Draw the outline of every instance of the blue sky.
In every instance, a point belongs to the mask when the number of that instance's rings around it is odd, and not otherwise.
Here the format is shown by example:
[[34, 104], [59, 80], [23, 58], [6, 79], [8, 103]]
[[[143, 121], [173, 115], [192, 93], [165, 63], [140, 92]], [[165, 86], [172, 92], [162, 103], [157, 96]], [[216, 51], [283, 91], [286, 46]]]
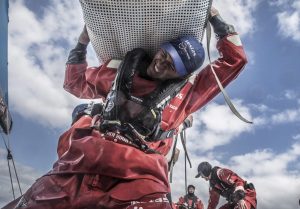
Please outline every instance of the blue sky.
[[[284, 208], [296, 208], [300, 197], [300, 96], [300, 57], [300, 0], [278, 0], [266, 1], [258, 0], [215, 0], [214, 4], [227, 22], [232, 23], [240, 34], [249, 62], [238, 78], [226, 88], [234, 103], [242, 114], [254, 121], [254, 125], [245, 124], [234, 117], [220, 94], [211, 103], [194, 115], [194, 127], [188, 131], [188, 146], [194, 167], [189, 172], [189, 183], [196, 185], [196, 192], [207, 207], [208, 185], [204, 180], [194, 178], [197, 164], [203, 160], [209, 160], [212, 164], [230, 168], [248, 180], [253, 182], [257, 188], [259, 209]], [[10, 4], [9, 41], [9, 90], [10, 108], [14, 121], [13, 131], [10, 137], [12, 148], [21, 179], [23, 189], [28, 188], [36, 178], [49, 170], [56, 158], [56, 146], [59, 135], [69, 126], [73, 107], [82, 102], [65, 92], [62, 87], [65, 62], [69, 49], [74, 46], [83, 24], [82, 12], [78, 1], [56, 1], [12, 0]], [[6, 168], [4, 145], [0, 144], [0, 206], [8, 202], [12, 197], [8, 180], [8, 172]], [[174, 201], [184, 193], [183, 154], [174, 169], [172, 189]], [[88, 52], [88, 59], [91, 66], [99, 65], [91, 46]], [[214, 39], [211, 49], [215, 43]]]

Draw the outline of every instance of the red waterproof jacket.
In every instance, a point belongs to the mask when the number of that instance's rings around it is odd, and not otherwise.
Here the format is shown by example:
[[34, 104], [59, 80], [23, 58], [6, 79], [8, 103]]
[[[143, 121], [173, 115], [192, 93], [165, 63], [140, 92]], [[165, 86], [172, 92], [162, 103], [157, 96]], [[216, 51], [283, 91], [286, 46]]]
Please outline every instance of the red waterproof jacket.
[[232, 171], [228, 169], [224, 168], [217, 168], [216, 176], [217, 180], [212, 178], [208, 181], [210, 181], [210, 185], [209, 192], [210, 196], [207, 209], [216, 209], [217, 206], [219, 202], [220, 195], [220, 191], [224, 190], [224, 188], [229, 189], [233, 189], [232, 192], [241, 189], [245, 191], [245, 195], [244, 200], [249, 202], [255, 209], [256, 207], [256, 193], [254, 189], [247, 188], [246, 184], [248, 183], [245, 181], [235, 173]]
[[186, 204], [187, 208], [192, 209], [204, 209], [204, 206], [201, 200], [196, 196], [195, 197], [196, 201], [194, 201], [194, 206], [193, 203], [193, 199], [189, 199], [186, 197], [180, 197], [178, 203], [177, 202], [177, 206], [178, 204], [177, 209], [180, 209], [180, 205]]
[[[99, 175], [124, 180], [113, 188], [116, 190], [111, 193], [115, 198], [125, 200], [132, 200], [137, 199], [145, 195], [159, 192], [166, 193], [170, 190], [167, 177], [167, 163], [163, 155], [166, 155], [170, 149], [173, 139], [171, 138], [157, 142], [149, 143], [150, 148], [154, 149], [163, 154], [146, 154], [139, 150], [133, 147], [104, 140], [105, 138], [100, 132], [88, 130], [91, 120], [84, 118], [75, 123], [72, 128], [63, 135], [60, 139], [58, 147], [59, 159], [54, 166], [53, 173], [94, 173]], [[220, 91], [213, 74], [209, 66], [207, 66], [197, 75], [190, 78], [189, 81], [176, 96], [170, 102], [165, 108], [162, 115], [162, 129], [165, 130], [175, 129], [184, 121], [187, 116], [201, 108], [217, 95]], [[110, 90], [113, 81], [116, 75], [117, 66], [116, 61], [111, 60], [99, 67], [87, 67], [87, 63], [81, 64], [67, 64], [64, 85], [65, 90], [79, 98], [92, 99], [100, 98], [105, 99]], [[241, 71], [247, 62], [244, 50], [237, 34], [233, 34], [220, 39], [217, 44], [217, 48], [221, 56], [213, 64], [215, 70], [220, 80], [224, 86], [228, 85]], [[136, 96], [147, 94], [155, 89], [157, 82], [146, 80], [136, 75], [133, 80], [133, 90], [132, 94]]]

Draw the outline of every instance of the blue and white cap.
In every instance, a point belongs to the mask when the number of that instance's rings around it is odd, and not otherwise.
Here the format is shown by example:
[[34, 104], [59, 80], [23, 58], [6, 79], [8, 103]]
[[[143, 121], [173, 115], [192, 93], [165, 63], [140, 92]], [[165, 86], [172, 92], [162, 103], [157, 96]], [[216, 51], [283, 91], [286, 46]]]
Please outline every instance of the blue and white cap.
[[204, 61], [205, 57], [205, 53], [202, 45], [197, 39], [192, 36], [188, 35], [189, 36], [183, 36], [178, 38], [162, 44], [161, 47], [163, 49], [168, 53], [169, 53], [171, 57], [173, 60], [174, 65], [177, 72], [180, 76], [184, 76], [190, 74], [195, 71], [201, 67]]

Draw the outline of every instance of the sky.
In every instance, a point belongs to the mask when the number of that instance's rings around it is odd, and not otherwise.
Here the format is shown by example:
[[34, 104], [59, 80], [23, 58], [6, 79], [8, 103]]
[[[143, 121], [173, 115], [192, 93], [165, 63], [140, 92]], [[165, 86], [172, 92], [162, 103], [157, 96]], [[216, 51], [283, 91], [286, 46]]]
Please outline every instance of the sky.
[[[203, 202], [206, 208], [208, 199], [208, 183], [201, 179], [195, 179], [197, 165], [202, 161], [209, 161], [212, 165], [230, 168], [246, 180], [255, 184], [259, 209], [294, 209], [299, 207], [300, 189], [300, 71], [300, 0], [215, 0], [213, 4], [227, 22], [233, 24], [240, 35], [248, 58], [248, 63], [242, 73], [226, 89], [237, 109], [247, 118], [251, 119], [255, 124], [246, 124], [237, 119], [230, 111], [220, 94], [202, 109], [194, 114], [194, 125], [187, 132], [187, 145], [193, 166], [188, 172], [188, 184], [196, 185], [196, 194]], [[63, 90], [63, 84], [65, 64], [69, 50], [75, 45], [84, 23], [79, 1], [55, 0], [11, 0], [9, 7], [8, 55], [9, 59], [9, 102], [14, 124], [10, 137], [10, 141], [23, 192], [40, 176], [50, 170], [57, 157], [56, 148], [58, 137], [70, 126], [72, 109], [78, 104], [85, 102], [74, 97]], [[4, 144], [0, 143], [0, 207], [12, 200], [12, 194], [10, 186]], [[179, 161], [174, 167], [172, 193], [174, 202], [184, 193], [184, 155], [182, 149]], [[89, 66], [99, 66], [93, 47], [88, 47], [88, 58]], [[216, 59], [215, 39], [211, 44]]]

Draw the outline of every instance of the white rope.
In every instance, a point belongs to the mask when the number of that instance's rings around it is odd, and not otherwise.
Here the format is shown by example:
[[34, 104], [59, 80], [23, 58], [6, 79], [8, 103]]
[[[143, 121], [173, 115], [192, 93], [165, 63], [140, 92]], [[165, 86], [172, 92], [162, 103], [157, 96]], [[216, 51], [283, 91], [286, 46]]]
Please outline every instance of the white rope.
[[223, 86], [218, 77], [213, 67], [213, 65], [211, 61], [210, 52], [210, 46], [211, 32], [211, 28], [210, 23], [207, 23], [206, 29], [207, 39], [207, 48], [208, 56], [210, 64], [210, 67], [213, 74], [219, 87], [221, 92], [222, 92], [224, 98], [231, 111], [241, 120], [247, 123], [248, 123], [252, 124], [253, 122], [248, 120], [241, 115], [237, 110], [231, 101], [227, 93], [223, 87]]

